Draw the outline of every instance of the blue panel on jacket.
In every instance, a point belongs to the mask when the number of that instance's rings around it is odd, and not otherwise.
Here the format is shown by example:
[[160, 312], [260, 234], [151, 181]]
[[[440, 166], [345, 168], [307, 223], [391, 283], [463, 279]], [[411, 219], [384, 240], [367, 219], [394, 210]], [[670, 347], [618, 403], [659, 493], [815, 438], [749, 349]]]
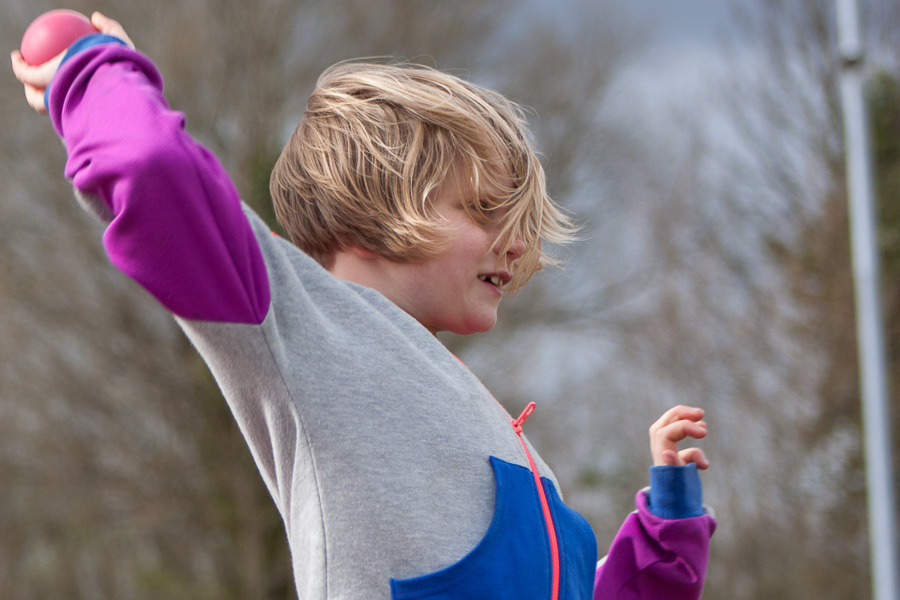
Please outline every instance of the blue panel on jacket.
[[[512, 600], [549, 599], [551, 591], [551, 561], [549, 541], [542, 510], [533, 475], [529, 469], [491, 457], [496, 483], [495, 507], [492, 521], [485, 536], [473, 550], [458, 562], [435, 573], [404, 580], [391, 580], [392, 597], [396, 600], [430, 600], [473, 599]], [[587, 600], [591, 598], [597, 557], [596, 540], [588, 523], [578, 514], [563, 504], [552, 481], [541, 479], [551, 509], [557, 534], [560, 557], [560, 600]]]

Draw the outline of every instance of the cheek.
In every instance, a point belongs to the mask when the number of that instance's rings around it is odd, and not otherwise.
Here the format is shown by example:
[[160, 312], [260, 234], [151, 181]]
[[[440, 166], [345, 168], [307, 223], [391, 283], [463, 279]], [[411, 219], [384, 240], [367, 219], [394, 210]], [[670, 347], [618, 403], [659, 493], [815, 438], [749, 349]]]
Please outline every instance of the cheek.
[[455, 245], [456, 254], [460, 259], [473, 263], [478, 263], [482, 262], [492, 249], [496, 238], [492, 233], [472, 223], [465, 231], [461, 232]]
[[438, 287], [451, 285], [458, 286], [462, 284], [477, 283], [477, 276], [483, 269], [490, 269], [494, 266], [488, 257], [493, 246], [493, 240], [490, 232], [473, 223], [469, 223], [460, 226], [454, 230], [454, 235], [449, 243], [442, 253], [429, 263], [427, 277]]

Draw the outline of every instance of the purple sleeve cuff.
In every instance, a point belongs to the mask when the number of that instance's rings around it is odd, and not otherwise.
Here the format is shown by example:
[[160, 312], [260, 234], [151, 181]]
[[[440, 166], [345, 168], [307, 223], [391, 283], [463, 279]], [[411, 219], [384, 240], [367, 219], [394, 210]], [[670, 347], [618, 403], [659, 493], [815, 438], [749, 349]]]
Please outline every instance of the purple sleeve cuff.
[[700, 598], [704, 586], [709, 555], [709, 543], [716, 527], [715, 519], [707, 514], [700, 516], [673, 520], [660, 518], [649, 510], [647, 493], [639, 492], [636, 498], [637, 511], [629, 515], [610, 547], [608, 555], [599, 565], [595, 575], [593, 600], [605, 600], [611, 598], [652, 598], [656, 600], [696, 600]]
[[[99, 34], [91, 34], [80, 38], [69, 47], [60, 64], [60, 67], [72, 56], [91, 47], [102, 44], [116, 44], [128, 46], [123, 40], [113, 36], [97, 33]], [[44, 95], [44, 101], [45, 107], [49, 110], [49, 98], [50, 86], [48, 86]]]
[[269, 286], [263, 258], [234, 186], [215, 157], [186, 134], [183, 114], [170, 110], [162, 94], [162, 79], [149, 58], [121, 44], [104, 43], [98, 35], [82, 38], [85, 48], [69, 54], [51, 84], [48, 96], [49, 114], [68, 151], [66, 173], [77, 190], [108, 222], [103, 242], [112, 263], [144, 287], [173, 313], [186, 319], [228, 322], [260, 323], [269, 309]]

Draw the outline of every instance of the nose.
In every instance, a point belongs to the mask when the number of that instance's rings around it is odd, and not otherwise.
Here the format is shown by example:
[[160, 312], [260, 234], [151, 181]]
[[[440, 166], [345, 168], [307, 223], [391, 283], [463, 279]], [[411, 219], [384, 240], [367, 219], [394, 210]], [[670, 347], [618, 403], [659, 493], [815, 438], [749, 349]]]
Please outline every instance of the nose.
[[524, 241], [520, 236], [516, 236], [512, 245], [507, 253], [511, 261], [519, 258], [525, 253], [526, 249], [526, 245]]
[[[527, 248], [524, 241], [521, 237], [516, 236], [506, 251], [507, 264], [511, 263], [521, 257], [525, 252]], [[507, 239], [505, 238], [498, 239], [494, 248], [494, 252], [499, 254], [507, 243]]]

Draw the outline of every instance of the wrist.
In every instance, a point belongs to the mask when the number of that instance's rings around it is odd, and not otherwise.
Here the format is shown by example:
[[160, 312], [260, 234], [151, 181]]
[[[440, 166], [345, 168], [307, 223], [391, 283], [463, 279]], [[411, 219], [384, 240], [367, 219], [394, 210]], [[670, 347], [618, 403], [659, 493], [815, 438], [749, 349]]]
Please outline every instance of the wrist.
[[692, 463], [685, 466], [656, 466], [650, 467], [650, 478], [651, 484], [648, 496], [648, 507], [653, 514], [664, 519], [677, 519], [695, 517], [705, 514], [702, 502], [702, 487], [699, 476], [697, 465]]
[[[118, 43], [127, 46], [126, 42], [114, 36], [100, 33], [95, 33], [81, 37], [70, 46], [64, 55], [62, 60], [57, 70], [68, 60], [73, 56], [87, 49], [97, 45], [113, 43]], [[50, 89], [53, 82], [51, 82], [44, 91], [44, 104], [49, 112], [49, 99]]]

